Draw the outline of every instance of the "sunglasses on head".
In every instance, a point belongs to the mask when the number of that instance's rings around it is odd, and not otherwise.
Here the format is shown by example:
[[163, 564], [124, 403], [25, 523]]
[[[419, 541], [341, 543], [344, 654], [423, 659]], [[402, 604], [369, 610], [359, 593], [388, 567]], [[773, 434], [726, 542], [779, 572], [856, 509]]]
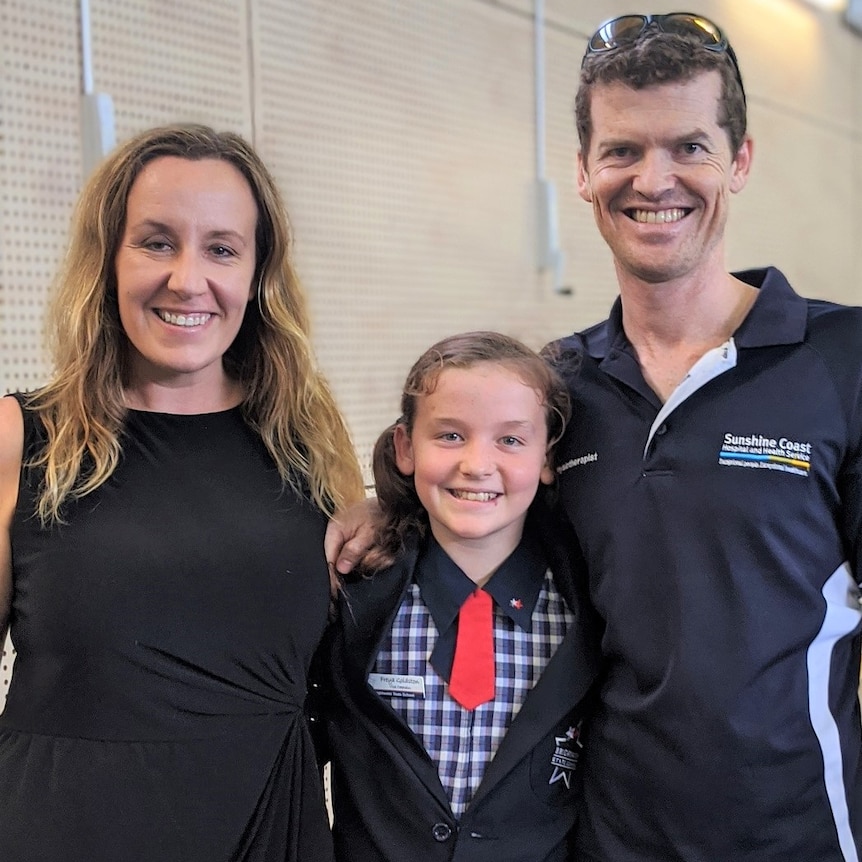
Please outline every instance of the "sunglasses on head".
[[685, 12], [647, 15], [625, 15], [607, 21], [600, 26], [589, 40], [584, 59], [589, 55], [609, 52], [635, 43], [649, 26], [654, 25], [662, 32], [696, 38], [703, 49], [718, 53], [726, 53], [730, 60], [745, 101], [745, 93], [738, 63], [734, 52], [727, 39], [718, 26], [703, 16]]

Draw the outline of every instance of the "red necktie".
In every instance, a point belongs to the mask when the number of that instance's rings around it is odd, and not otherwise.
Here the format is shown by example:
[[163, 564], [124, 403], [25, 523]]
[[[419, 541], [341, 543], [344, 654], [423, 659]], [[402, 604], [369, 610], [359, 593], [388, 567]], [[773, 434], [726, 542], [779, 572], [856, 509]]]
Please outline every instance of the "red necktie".
[[477, 588], [466, 600], [459, 611], [456, 645], [449, 686], [450, 695], [466, 709], [472, 710], [482, 703], [493, 699], [495, 695], [495, 665], [493, 631], [493, 600], [489, 593]]

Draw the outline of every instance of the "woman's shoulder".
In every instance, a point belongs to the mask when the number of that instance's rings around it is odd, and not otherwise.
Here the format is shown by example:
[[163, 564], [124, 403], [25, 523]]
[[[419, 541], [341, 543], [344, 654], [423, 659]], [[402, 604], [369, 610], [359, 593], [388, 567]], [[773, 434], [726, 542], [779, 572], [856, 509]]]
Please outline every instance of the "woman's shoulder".
[[11, 457], [16, 457], [20, 464], [23, 449], [24, 431], [23, 398], [17, 394], [0, 397], [0, 462], [4, 462]]
[[11, 443], [12, 449], [17, 451], [20, 457], [22, 449], [31, 455], [33, 448], [45, 445], [45, 428], [42, 422], [40, 412], [35, 405], [34, 393], [12, 392], [0, 398], [0, 458], [7, 450], [7, 444]]
[[24, 419], [21, 405], [16, 397], [1, 397], [0, 402], [0, 523], [9, 523], [16, 499], [24, 447]]
[[0, 643], [4, 639], [9, 615], [12, 587], [12, 561], [11, 526], [17, 501], [20, 468], [23, 456], [24, 436], [24, 426], [21, 406], [15, 397], [1, 397], [0, 402]]

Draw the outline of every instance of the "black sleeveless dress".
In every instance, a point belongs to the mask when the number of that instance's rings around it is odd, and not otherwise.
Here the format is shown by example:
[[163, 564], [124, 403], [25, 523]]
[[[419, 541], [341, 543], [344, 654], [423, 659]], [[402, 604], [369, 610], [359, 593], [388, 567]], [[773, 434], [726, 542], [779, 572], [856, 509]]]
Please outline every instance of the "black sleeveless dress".
[[[329, 582], [323, 551], [324, 515], [283, 485], [264, 448], [236, 410], [188, 416], [131, 411], [127, 421], [121, 466], [104, 486], [67, 509], [65, 524], [42, 530], [33, 515], [39, 475], [25, 468], [12, 533], [14, 595], [10, 628], [17, 655], [5, 710], [0, 720], [0, 860], [8, 862], [327, 862], [332, 855], [321, 784], [303, 711], [309, 663], [326, 624]], [[25, 410], [25, 458], [39, 443], [42, 426]]]

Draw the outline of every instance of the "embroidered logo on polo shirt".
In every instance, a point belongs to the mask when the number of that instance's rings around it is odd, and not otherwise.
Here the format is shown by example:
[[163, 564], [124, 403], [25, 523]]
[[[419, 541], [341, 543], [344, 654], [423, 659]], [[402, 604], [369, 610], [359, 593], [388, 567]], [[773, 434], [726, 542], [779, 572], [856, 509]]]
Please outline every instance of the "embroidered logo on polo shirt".
[[555, 737], [555, 750], [550, 762], [554, 769], [548, 784], [552, 785], [562, 780], [567, 789], [571, 789], [571, 777], [577, 766], [583, 745], [580, 741], [580, 731], [582, 722], [578, 722], [577, 726], [569, 727], [564, 736]]
[[794, 440], [784, 436], [776, 438], [756, 434], [746, 435], [738, 435], [728, 432], [724, 434], [722, 447], [719, 453], [718, 463], [723, 466], [776, 470], [808, 477], [810, 471], [812, 446], [810, 442]]
[[556, 472], [560, 474], [574, 467], [577, 467], [594, 462], [598, 460], [598, 452], [593, 452], [572, 459], [560, 465], [556, 468]]

